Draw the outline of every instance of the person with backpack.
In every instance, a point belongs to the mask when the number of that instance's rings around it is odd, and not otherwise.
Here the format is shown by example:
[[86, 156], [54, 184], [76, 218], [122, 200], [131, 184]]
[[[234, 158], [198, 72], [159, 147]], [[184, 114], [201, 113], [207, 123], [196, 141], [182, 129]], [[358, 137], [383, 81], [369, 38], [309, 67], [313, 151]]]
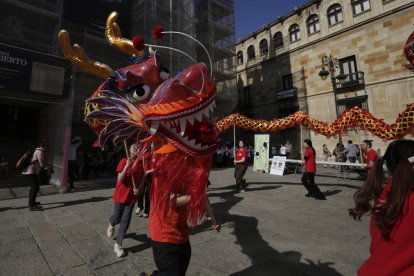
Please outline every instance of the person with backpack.
[[22, 172], [27, 182], [30, 186], [28, 206], [31, 211], [41, 210], [40, 203], [36, 201], [37, 194], [39, 190], [39, 184], [40, 182], [39, 177], [41, 173], [45, 170], [49, 170], [53, 173], [53, 165], [46, 163], [45, 158], [45, 154], [49, 147], [49, 143], [45, 140], [43, 140], [39, 147], [31, 154], [27, 151], [19, 161], [17, 166], [21, 165], [20, 166], [23, 171]]

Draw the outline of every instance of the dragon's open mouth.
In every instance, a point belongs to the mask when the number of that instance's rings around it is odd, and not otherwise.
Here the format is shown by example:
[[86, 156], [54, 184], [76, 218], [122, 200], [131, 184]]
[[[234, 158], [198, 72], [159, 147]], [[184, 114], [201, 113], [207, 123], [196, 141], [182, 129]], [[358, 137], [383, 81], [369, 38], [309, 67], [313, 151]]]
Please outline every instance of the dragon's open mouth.
[[215, 151], [215, 143], [217, 139], [217, 134], [213, 123], [211, 119], [211, 115], [215, 107], [215, 93], [206, 100], [192, 108], [167, 115], [161, 116], [151, 116], [145, 119], [144, 121], [149, 130], [149, 134], [153, 135], [156, 133], [166, 138], [176, 146], [184, 150], [191, 152], [207, 153], [214, 149]]

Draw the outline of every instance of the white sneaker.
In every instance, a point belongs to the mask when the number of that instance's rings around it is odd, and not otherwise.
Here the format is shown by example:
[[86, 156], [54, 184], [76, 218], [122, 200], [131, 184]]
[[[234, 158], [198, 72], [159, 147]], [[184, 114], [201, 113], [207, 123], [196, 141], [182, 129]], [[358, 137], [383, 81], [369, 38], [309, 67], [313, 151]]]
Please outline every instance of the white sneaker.
[[125, 252], [121, 246], [119, 246], [115, 241], [114, 248], [114, 252], [118, 258], [123, 257], [125, 254]]
[[109, 225], [107, 231], [107, 236], [108, 238], [112, 238], [114, 235], [114, 233], [115, 227], [110, 224]]
[[142, 211], [140, 207], [137, 207], [135, 211], [136, 216], [137, 215]]

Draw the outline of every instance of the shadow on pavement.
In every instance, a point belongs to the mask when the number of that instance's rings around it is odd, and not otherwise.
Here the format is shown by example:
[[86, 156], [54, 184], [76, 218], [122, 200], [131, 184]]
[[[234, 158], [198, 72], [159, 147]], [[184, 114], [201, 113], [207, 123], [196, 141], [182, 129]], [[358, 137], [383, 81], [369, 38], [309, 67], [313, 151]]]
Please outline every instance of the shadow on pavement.
[[[280, 252], [270, 246], [267, 241], [263, 239], [258, 229], [258, 219], [254, 217], [230, 214], [230, 210], [243, 199], [239, 194], [232, 191], [230, 192], [214, 193], [213, 188], [208, 197], [218, 197], [224, 201], [212, 204], [218, 220], [223, 224], [232, 223], [234, 231], [233, 233], [236, 237], [236, 243], [240, 246], [243, 253], [251, 259], [252, 266], [230, 275], [325, 275], [342, 275], [331, 267], [334, 263], [332, 262], [315, 262], [306, 258], [305, 262], [301, 262], [302, 254], [296, 251], [285, 251]], [[260, 191], [280, 188], [282, 186], [269, 186], [267, 187], [261, 187], [247, 190], [246, 194], [252, 191]], [[195, 233], [202, 231], [204, 227], [209, 227], [206, 222], [194, 230]], [[339, 190], [331, 192], [338, 192]]]
[[135, 246], [129, 248], [125, 248], [128, 252], [135, 253], [143, 251], [151, 247], [151, 241], [146, 234], [142, 234], [138, 235], [135, 233], [129, 233], [123, 238], [130, 238], [135, 240], [141, 242], [141, 243]]
[[[294, 185], [299, 186], [303, 185], [301, 183], [281, 182], [247, 182], [248, 186], [247, 190], [252, 190], [251, 186], [254, 185], [266, 185], [270, 184], [275, 185]], [[361, 187], [360, 186], [348, 184], [333, 184], [315, 183], [319, 186], [326, 187], [339, 187], [355, 189], [359, 189]], [[235, 190], [235, 184], [231, 184], [233, 185], [230, 185], [218, 188], [211, 187], [210, 186], [209, 191], [232, 190]], [[305, 192], [305, 187], [304, 190]]]
[[[41, 203], [40, 205], [41, 209], [37, 211], [45, 210], [48, 210], [58, 208], [76, 205], [87, 203], [98, 202], [107, 200], [113, 197], [110, 197], [112, 196], [108, 197], [93, 197], [85, 199], [71, 201], [61, 202], [57, 202]], [[22, 207], [4, 207], [0, 208], [0, 212], [13, 209], [14, 210], [26, 209], [29, 207], [25, 206], [20, 206]], [[55, 204], [59, 204], [58, 206], [44, 207], [47, 205], [53, 205]]]

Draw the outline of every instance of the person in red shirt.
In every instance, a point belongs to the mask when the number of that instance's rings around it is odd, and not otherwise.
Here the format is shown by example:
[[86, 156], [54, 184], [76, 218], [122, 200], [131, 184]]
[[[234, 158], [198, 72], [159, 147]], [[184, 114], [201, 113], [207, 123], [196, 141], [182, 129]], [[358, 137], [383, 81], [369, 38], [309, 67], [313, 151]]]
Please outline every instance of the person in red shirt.
[[246, 187], [247, 187], [246, 182], [246, 180], [242, 178], [245, 174], [248, 166], [247, 159], [247, 151], [242, 140], [239, 143], [239, 147], [235, 153], [234, 156], [235, 156], [234, 165], [235, 163], [235, 168], [234, 175], [236, 179], [236, 191], [239, 192], [239, 191], [244, 192]]
[[[185, 275], [191, 258], [191, 248], [189, 236], [189, 223], [194, 225], [200, 215], [200, 210], [205, 209], [205, 195], [212, 158], [211, 157], [194, 157], [183, 153], [170, 144], [168, 144], [153, 152], [152, 157], [152, 180], [150, 192], [151, 207], [149, 217], [149, 231], [153, 253], [154, 260], [157, 267], [157, 271], [150, 275], [166, 276], [175, 275]], [[172, 165], [171, 160], [176, 160]], [[142, 272], [140, 275], [148, 275]]]
[[[397, 140], [389, 144], [384, 156], [376, 161], [371, 173], [365, 183], [354, 195], [355, 208], [349, 209], [349, 214], [355, 219], [360, 220], [363, 215], [368, 212], [371, 214], [370, 232], [371, 236], [370, 256], [358, 270], [358, 275], [362, 276], [371, 275], [414, 275], [414, 171], [413, 167], [414, 159], [414, 141], [408, 140]], [[384, 172], [384, 162], [388, 172]]]
[[318, 200], [326, 200], [325, 196], [322, 193], [314, 181], [314, 178], [316, 170], [316, 166], [315, 151], [312, 145], [311, 140], [305, 139], [303, 144], [306, 150], [304, 156], [304, 170], [301, 181], [304, 186], [308, 192], [305, 196], [308, 197], [313, 197]]
[[361, 146], [364, 152], [363, 156], [366, 164], [366, 168], [368, 172], [369, 175], [371, 171], [371, 170], [373, 167], [375, 162], [378, 158], [376, 151], [371, 148], [372, 146], [372, 142], [369, 140], [364, 140]]
[[116, 188], [113, 196], [114, 206], [114, 212], [110, 219], [110, 224], [107, 230], [107, 236], [110, 238], [114, 236], [115, 226], [120, 223], [116, 241], [114, 245], [114, 251], [117, 257], [121, 257], [125, 255], [125, 253], [122, 247], [122, 242], [130, 224], [132, 212], [135, 204], [137, 200], [134, 190], [131, 173], [131, 168], [132, 166], [133, 176], [135, 179], [135, 183], [138, 183], [138, 179], [143, 178], [143, 169], [140, 162], [134, 162], [137, 156], [139, 148], [138, 148], [137, 144], [132, 144], [129, 149], [129, 158], [124, 158], [120, 160], [117, 169], [118, 176], [117, 177]]

